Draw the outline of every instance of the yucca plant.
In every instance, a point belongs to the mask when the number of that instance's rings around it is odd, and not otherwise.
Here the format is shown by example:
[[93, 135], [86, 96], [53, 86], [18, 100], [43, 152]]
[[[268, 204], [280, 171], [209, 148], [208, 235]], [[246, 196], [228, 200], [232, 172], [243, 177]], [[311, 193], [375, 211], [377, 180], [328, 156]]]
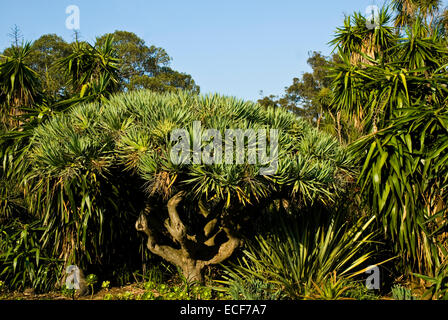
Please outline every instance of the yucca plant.
[[326, 277], [323, 281], [318, 284], [313, 281], [313, 286], [305, 289], [305, 299], [310, 300], [343, 300], [354, 299], [348, 295], [350, 295], [350, 290], [354, 290], [356, 287], [356, 283], [349, 280], [343, 277], [338, 278], [336, 272], [334, 272]]
[[417, 277], [425, 281], [426, 285], [425, 291], [422, 296], [422, 299], [443, 300], [448, 300], [448, 276], [446, 264], [445, 262], [437, 267], [435, 271], [433, 276], [430, 276], [418, 274], [413, 274]]
[[230, 285], [237, 279], [253, 278], [275, 285], [277, 292], [281, 292], [283, 298], [294, 299], [335, 299], [343, 297], [345, 292], [351, 288], [347, 280], [365, 267], [368, 260], [373, 257], [373, 251], [368, 247], [374, 239], [375, 233], [369, 230], [374, 219], [360, 218], [352, 225], [344, 221], [345, 217], [341, 214], [332, 214], [327, 211], [302, 213], [298, 216], [291, 216], [280, 219], [272, 229], [271, 234], [257, 236], [255, 241], [249, 242], [241, 257], [237, 262], [224, 267], [226, 271], [225, 280], [218, 282]]
[[[23, 188], [21, 185], [22, 178], [27, 173], [28, 164], [24, 159], [26, 153], [30, 146], [29, 140], [33, 133], [33, 129], [44, 117], [36, 121], [32, 121], [24, 120], [21, 126], [13, 128], [0, 134], [0, 157], [1, 161], [0, 172], [0, 221], [6, 221], [12, 218], [19, 218], [22, 216], [26, 216], [28, 212], [23, 193]], [[26, 115], [23, 115], [19, 118], [24, 119]]]
[[350, 16], [346, 16], [344, 20], [344, 26], [336, 29], [334, 39], [330, 41], [331, 45], [336, 47], [344, 54], [350, 56], [350, 63], [354, 65], [362, 63], [367, 64], [371, 64], [371, 59], [381, 59], [388, 55], [388, 50], [396, 44], [397, 38], [392, 27], [389, 25], [392, 19], [389, 7], [385, 6], [380, 10], [373, 26], [369, 28], [369, 21], [360, 13], [356, 12]]
[[[341, 62], [334, 65], [332, 71], [333, 108], [349, 116], [357, 127], [361, 129], [366, 134], [386, 126], [386, 122], [393, 117], [396, 109], [407, 107], [416, 101], [422, 101], [433, 94], [431, 85], [445, 83], [443, 67], [447, 62], [447, 50], [442, 35], [438, 32], [431, 32], [421, 19], [417, 19], [413, 25], [406, 28], [403, 37], [398, 37], [390, 27], [380, 24], [379, 29], [371, 30], [366, 34], [360, 31], [355, 32], [360, 39], [369, 39], [374, 36], [373, 44], [366, 45], [361, 42], [355, 45], [348, 41], [345, 29], [339, 29], [332, 43], [340, 54]], [[375, 54], [364, 53], [364, 46], [375, 46]], [[387, 24], [390, 18], [385, 12], [385, 16], [383, 23]], [[439, 96], [444, 92], [436, 89], [434, 93]], [[382, 34], [377, 34], [381, 28], [387, 28]], [[362, 55], [362, 62], [355, 57]]]
[[447, 168], [448, 146], [447, 138], [448, 128], [448, 114], [444, 105], [436, 107], [425, 105], [419, 105], [405, 110], [397, 119], [392, 121], [391, 126], [359, 141], [353, 146], [360, 153], [364, 150], [369, 149], [360, 178], [362, 189], [374, 211], [379, 213], [385, 231], [394, 243], [396, 249], [400, 252], [405, 266], [430, 274], [446, 257], [446, 244], [443, 239], [446, 231], [446, 206], [445, 202], [448, 174]]
[[275, 285], [271, 283], [267, 283], [259, 279], [252, 278], [244, 278], [237, 276], [235, 276], [226, 283], [229, 286], [225, 288], [216, 288], [216, 290], [222, 293], [227, 293], [234, 300], [279, 300], [282, 294]]
[[417, 17], [423, 18], [428, 25], [432, 28], [437, 19], [440, 14], [440, 11], [442, 2], [439, 0], [392, 0], [391, 4], [396, 13], [395, 22], [395, 26], [400, 27], [404, 27], [413, 23]]
[[[131, 231], [128, 219], [136, 219], [136, 212], [142, 211], [135, 227], [148, 237], [147, 249], [180, 267], [189, 280], [202, 280], [202, 269], [208, 265], [222, 262], [238, 248], [246, 220], [256, 215], [275, 199], [290, 199], [291, 205], [304, 207], [316, 204], [331, 205], [353, 180], [351, 156], [332, 137], [318, 132], [306, 123], [287, 111], [261, 108], [257, 104], [216, 95], [198, 96], [187, 93], [160, 94], [147, 91], [141, 91], [113, 96], [108, 102], [79, 105], [63, 115], [57, 116], [35, 130], [31, 148], [26, 159], [31, 168], [25, 178], [29, 208], [44, 219], [47, 228], [43, 243], [50, 245], [66, 260], [76, 261], [84, 257], [88, 262], [103, 261], [107, 251], [112, 250], [112, 238], [124, 245]], [[185, 128], [187, 136], [193, 136], [196, 129], [193, 121], [200, 121], [203, 129], [213, 128], [224, 135], [226, 129], [277, 129], [279, 138], [278, 159], [278, 166], [271, 176], [260, 175], [259, 170], [270, 163], [249, 164], [246, 156], [242, 164], [204, 163], [173, 163], [171, 154], [175, 143], [169, 139], [174, 129]], [[207, 147], [211, 141], [203, 141], [202, 148]]]

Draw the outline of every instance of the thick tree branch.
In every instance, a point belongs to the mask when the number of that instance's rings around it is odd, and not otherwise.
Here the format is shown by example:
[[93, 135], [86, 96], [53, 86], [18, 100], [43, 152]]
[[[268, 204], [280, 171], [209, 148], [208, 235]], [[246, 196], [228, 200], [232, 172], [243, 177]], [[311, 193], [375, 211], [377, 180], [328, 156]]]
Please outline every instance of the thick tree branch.
[[158, 245], [154, 236], [148, 225], [147, 220], [144, 214], [141, 214], [138, 219], [136, 223], [136, 227], [137, 231], [143, 232], [148, 236], [147, 244], [147, 248], [153, 253], [160, 256], [166, 260], [176, 265], [177, 266], [182, 256], [181, 251], [168, 246]]

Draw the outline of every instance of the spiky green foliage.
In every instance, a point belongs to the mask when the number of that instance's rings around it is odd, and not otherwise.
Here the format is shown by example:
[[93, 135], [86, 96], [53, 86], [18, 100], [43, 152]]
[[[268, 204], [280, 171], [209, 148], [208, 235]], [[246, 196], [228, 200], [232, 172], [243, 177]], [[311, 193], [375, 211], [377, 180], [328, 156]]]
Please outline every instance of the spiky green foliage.
[[342, 53], [351, 55], [352, 62], [356, 63], [361, 61], [366, 62], [368, 57], [377, 58], [386, 53], [388, 49], [395, 45], [397, 38], [392, 27], [389, 26], [392, 18], [390, 11], [387, 7], [383, 7], [378, 14], [373, 24], [369, 21], [360, 13], [356, 12], [352, 15], [345, 18], [343, 27], [337, 28], [334, 38], [330, 44], [339, 48]]
[[396, 13], [395, 22], [395, 26], [400, 27], [404, 27], [410, 25], [415, 22], [416, 18], [423, 18], [427, 24], [431, 27], [435, 24], [440, 13], [442, 1], [440, 0], [392, 0], [391, 5]]
[[414, 276], [418, 277], [426, 282], [426, 289], [422, 296], [422, 299], [443, 300], [448, 300], [448, 277], [447, 266], [446, 261], [437, 267], [435, 271], [433, 276], [424, 275], [418, 274], [414, 274]]
[[395, 285], [392, 289], [392, 298], [395, 300], [417, 300], [417, 296], [416, 298], [412, 293], [412, 290], [399, 285]]
[[61, 262], [51, 256], [48, 249], [44, 249], [40, 241], [41, 236], [45, 230], [42, 226], [41, 220], [32, 221], [28, 223], [23, 223], [18, 220], [13, 220], [7, 224], [0, 225], [0, 279], [4, 280], [10, 290], [22, 290], [30, 287], [39, 292], [46, 291], [53, 288], [57, 283], [62, 273], [62, 267]]
[[18, 124], [10, 116], [16, 116], [20, 114], [19, 107], [32, 106], [38, 98], [40, 93], [39, 90], [40, 86], [37, 74], [29, 67], [27, 59], [31, 52], [31, 43], [26, 43], [20, 46], [15, 46], [11, 48], [8, 56], [1, 55], [0, 66], [0, 105], [2, 117], [2, 124], [8, 123], [12, 125]]
[[402, 254], [403, 264], [409, 268], [416, 268], [421, 272], [431, 273], [447, 256], [446, 245], [443, 240], [443, 234], [446, 230], [446, 205], [448, 174], [447, 157], [448, 159], [448, 114], [445, 106], [434, 106], [424, 104], [413, 106], [402, 111], [399, 117], [391, 122], [391, 126], [359, 141], [353, 146], [361, 154], [368, 150], [360, 177], [362, 189], [372, 207], [382, 218], [384, 230], [390, 237], [396, 249]]
[[[332, 43], [338, 46], [342, 62], [333, 67], [333, 107], [349, 115], [358, 122], [358, 126], [368, 133], [373, 129], [385, 127], [385, 121], [394, 117], [394, 110], [408, 106], [418, 101], [423, 101], [434, 93], [439, 99], [444, 97], [445, 91], [441, 85], [446, 82], [446, 73], [443, 68], [448, 61], [448, 52], [442, 36], [437, 32], [430, 33], [429, 28], [418, 19], [414, 24], [406, 29], [403, 38], [398, 38], [388, 29], [387, 35], [375, 36], [377, 28], [374, 34], [368, 35], [364, 34], [360, 31], [356, 31], [356, 38], [365, 39], [355, 45], [342, 39], [346, 37], [345, 31], [340, 30]], [[373, 36], [375, 40], [371, 46], [370, 40]], [[379, 45], [387, 42], [387, 46]], [[385, 25], [390, 18], [385, 19]], [[378, 30], [382, 29], [381, 24]]]
[[103, 98], [114, 92], [118, 91], [119, 87], [118, 71], [120, 62], [117, 56], [116, 49], [113, 45], [113, 36], [108, 36], [102, 44], [97, 46], [93, 46], [85, 42], [76, 42], [72, 44], [71, 53], [57, 61], [54, 67], [64, 73], [69, 85], [71, 86], [72, 94], [76, 94], [79, 98], [88, 97], [89, 101]]
[[251, 278], [244, 278], [235, 276], [227, 282], [228, 287], [224, 288], [220, 288], [220, 291], [227, 292], [230, 297], [234, 300], [279, 300], [281, 296], [281, 292], [271, 283], [267, 283], [261, 280], [250, 277]]

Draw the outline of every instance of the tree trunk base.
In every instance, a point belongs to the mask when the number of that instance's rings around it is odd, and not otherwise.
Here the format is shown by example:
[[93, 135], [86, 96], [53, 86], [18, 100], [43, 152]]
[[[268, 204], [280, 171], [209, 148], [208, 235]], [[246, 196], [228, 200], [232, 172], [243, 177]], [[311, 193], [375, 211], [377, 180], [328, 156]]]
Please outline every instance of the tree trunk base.
[[203, 283], [202, 268], [200, 265], [198, 265], [196, 261], [190, 261], [181, 266], [182, 272], [188, 283], [192, 282]]

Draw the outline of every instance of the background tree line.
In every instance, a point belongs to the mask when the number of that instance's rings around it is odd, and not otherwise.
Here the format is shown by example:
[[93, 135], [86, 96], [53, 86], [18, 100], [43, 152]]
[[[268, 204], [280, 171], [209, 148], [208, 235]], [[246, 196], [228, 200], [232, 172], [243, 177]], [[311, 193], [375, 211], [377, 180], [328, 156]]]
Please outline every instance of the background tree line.
[[[397, 281], [420, 282], [429, 298], [448, 299], [448, 219], [447, 215], [448, 175], [448, 62], [447, 13], [436, 0], [394, 0], [378, 12], [375, 28], [360, 12], [347, 16], [329, 44], [334, 48], [331, 58], [314, 51], [308, 61], [313, 70], [295, 79], [282, 97], [268, 96], [254, 103], [213, 95], [202, 97], [190, 77], [169, 69], [169, 58], [161, 48], [148, 47], [130, 33], [118, 32], [98, 38], [94, 45], [76, 40], [47, 63], [44, 58], [53, 54], [53, 50], [40, 54], [30, 44], [14, 45], [5, 52], [0, 69], [1, 101], [5, 111], [5, 132], [1, 137], [1, 219], [8, 221], [2, 232], [4, 248], [0, 248], [6, 266], [0, 275], [21, 287], [31, 283], [42, 287], [43, 274], [57, 277], [57, 260], [76, 261], [99, 270], [113, 260], [129, 269], [135, 266], [135, 258], [127, 248], [139, 244], [130, 226], [138, 216], [136, 228], [147, 235], [146, 248], [179, 267], [183, 276], [201, 281], [206, 266], [222, 262], [236, 252], [240, 255], [224, 267], [227, 292], [234, 297], [305, 298], [364, 298], [368, 296], [354, 279], [371, 263], [388, 263], [387, 290]], [[173, 128], [186, 126], [198, 117], [214, 128], [280, 128], [280, 150], [279, 169], [273, 177], [260, 177], [252, 166], [173, 165], [167, 156], [171, 147], [167, 137]], [[41, 247], [27, 234], [31, 227], [46, 246], [46, 270], [29, 261], [39, 260]], [[242, 239], [247, 240], [242, 251], [237, 251]], [[25, 223], [30, 214], [39, 220]], [[17, 267], [24, 281], [17, 280]], [[60, 49], [66, 47], [59, 38]]]
[[358, 181], [363, 197], [361, 203], [378, 216], [386, 240], [402, 260], [402, 268], [407, 271], [420, 272], [433, 276], [442, 274], [442, 269], [446, 269], [447, 246], [446, 241], [446, 201], [448, 176], [447, 165], [447, 65], [448, 61], [447, 22], [448, 12], [439, 0], [393, 0], [379, 11], [375, 28], [368, 28], [369, 20], [359, 12], [345, 18], [343, 26], [337, 28], [332, 42], [334, 56], [324, 57], [320, 52], [313, 52], [308, 61], [313, 71], [293, 79], [293, 84], [285, 89], [285, 93], [282, 97], [268, 96], [257, 101], [262, 105], [286, 108], [308, 120], [312, 124], [336, 136], [341, 143], [348, 144], [358, 157], [360, 170]]

